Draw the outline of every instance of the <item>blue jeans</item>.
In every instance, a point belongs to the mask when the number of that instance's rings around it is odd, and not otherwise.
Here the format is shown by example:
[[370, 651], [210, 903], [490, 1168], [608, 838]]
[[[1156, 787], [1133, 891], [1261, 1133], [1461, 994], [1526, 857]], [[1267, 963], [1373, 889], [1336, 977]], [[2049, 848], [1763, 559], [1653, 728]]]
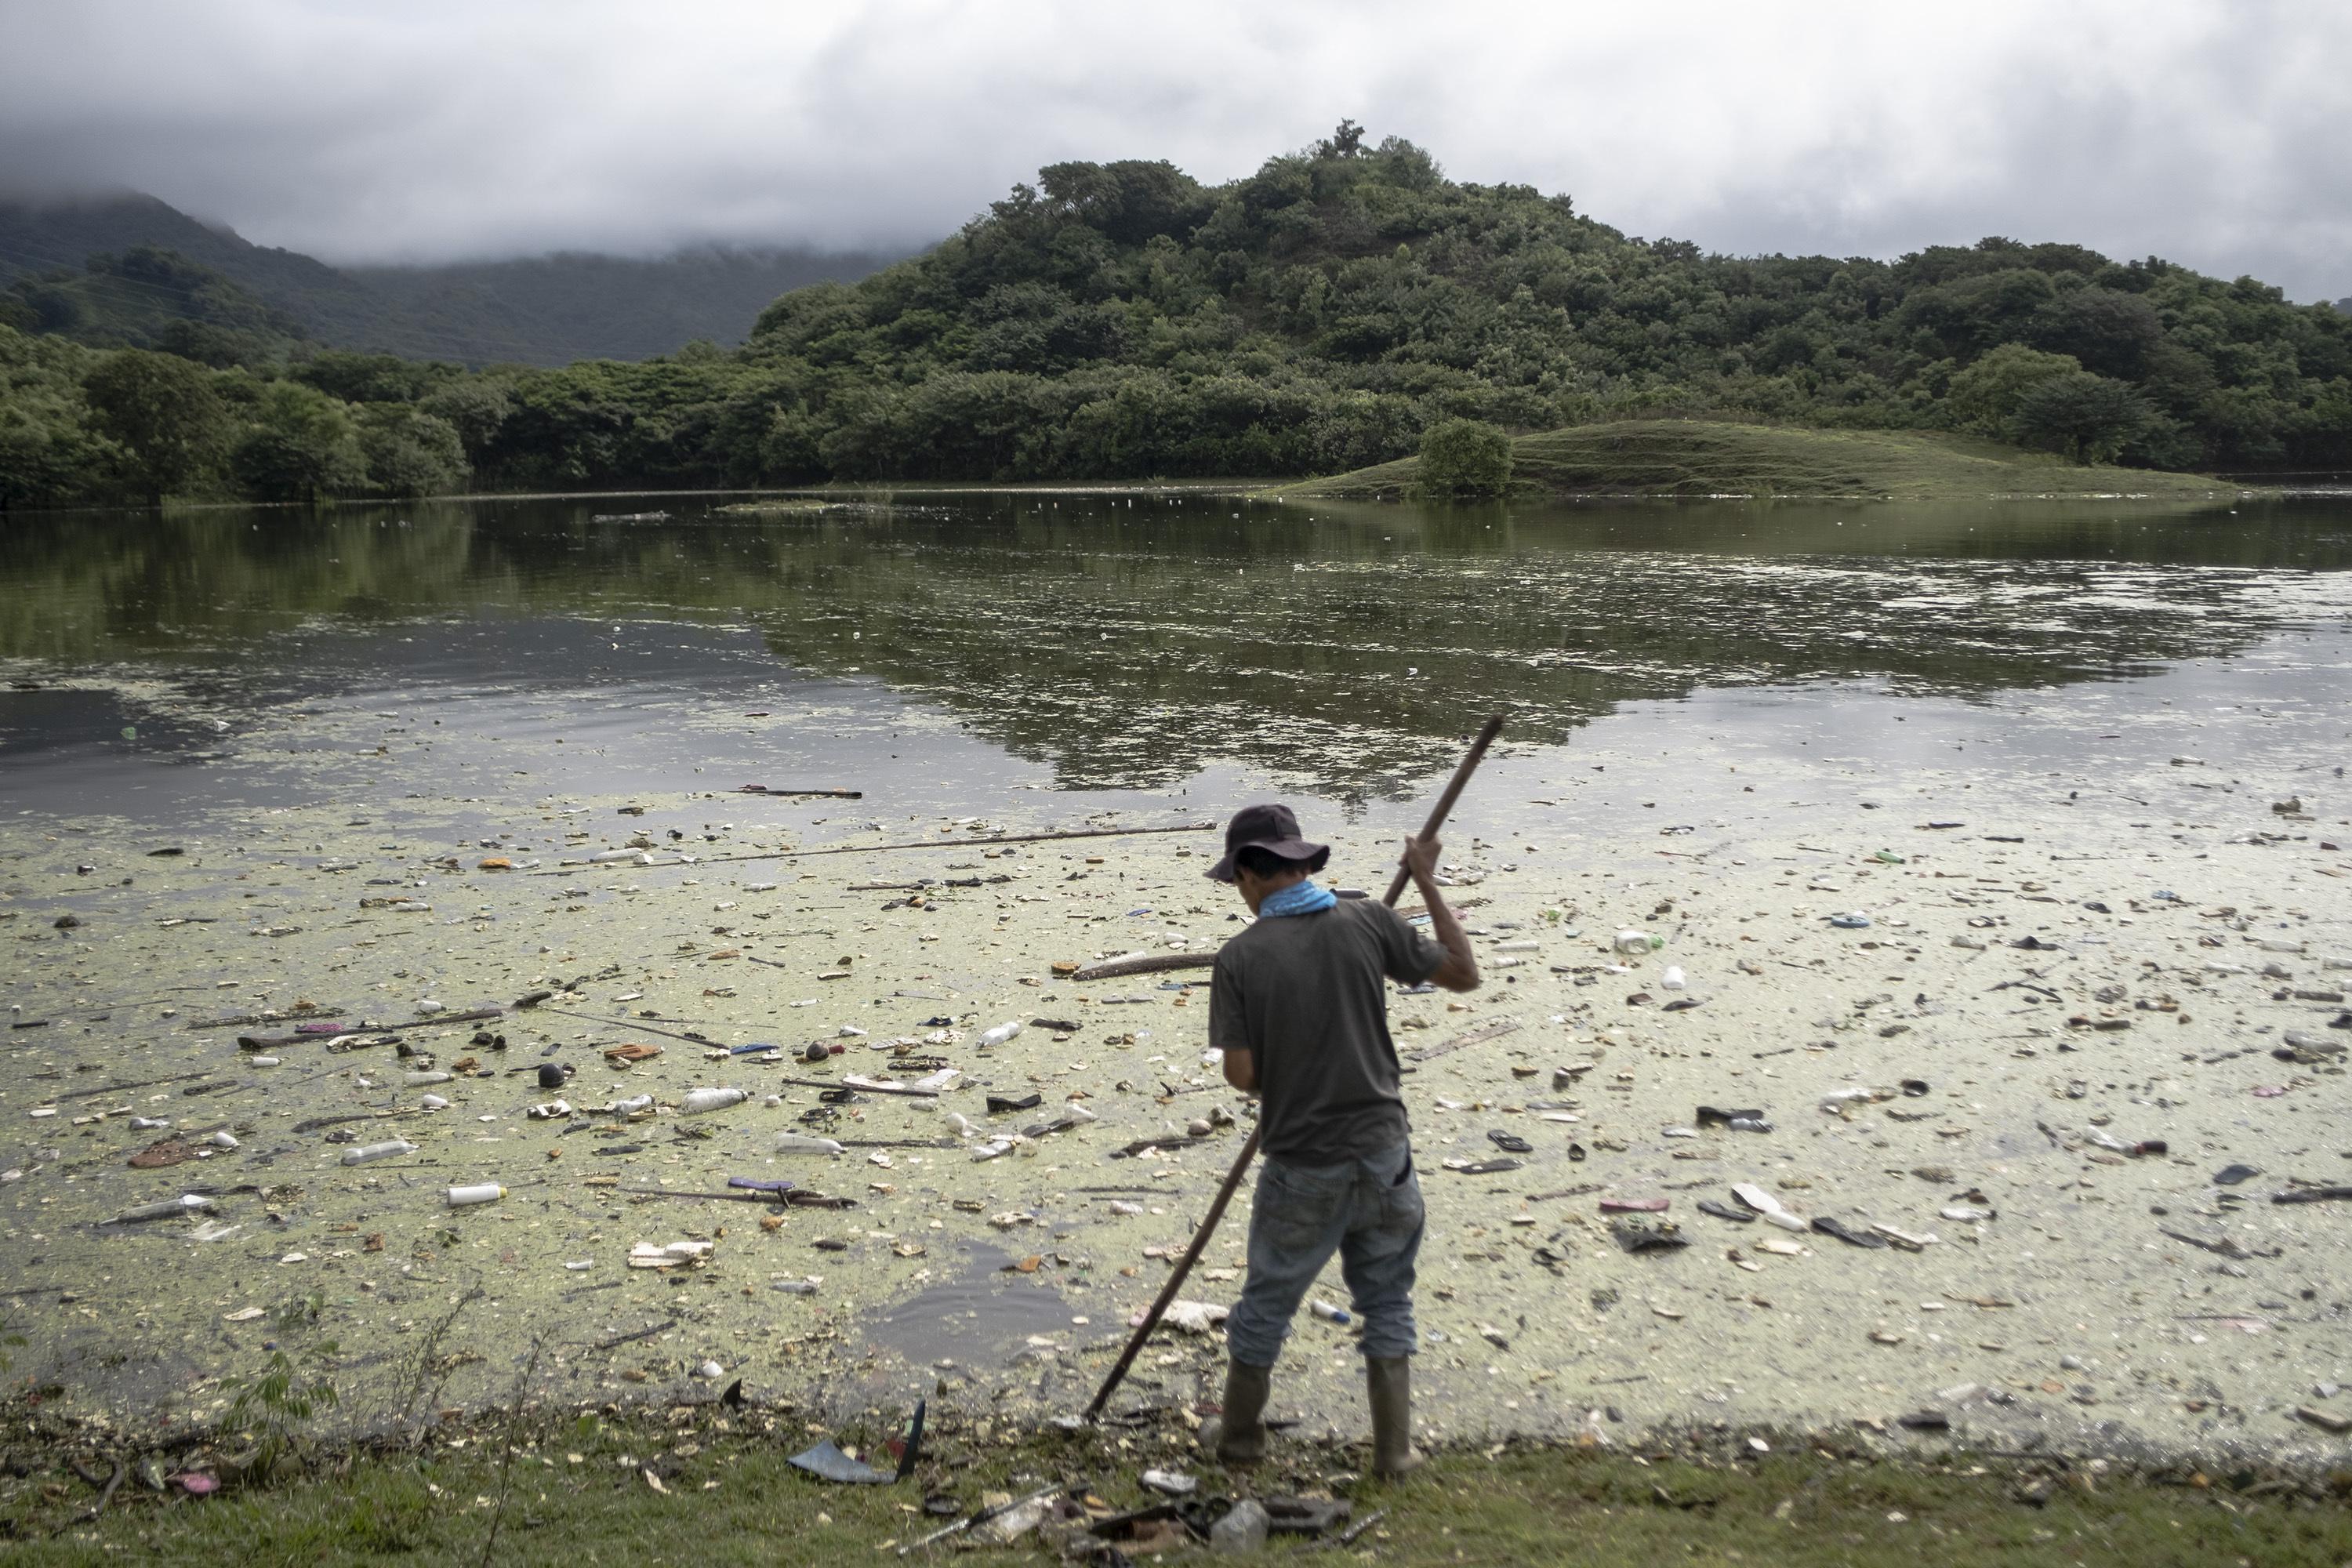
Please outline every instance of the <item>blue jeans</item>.
[[1244, 1289], [1226, 1325], [1232, 1359], [1256, 1367], [1272, 1367], [1305, 1295], [1335, 1251], [1339, 1253], [1354, 1313], [1362, 1324], [1360, 1349], [1368, 1358], [1387, 1359], [1414, 1354], [1418, 1346], [1412, 1296], [1424, 1222], [1424, 1207], [1408, 1145], [1401, 1144], [1377, 1154], [1334, 1166], [1297, 1166], [1265, 1159], [1255, 1192]]

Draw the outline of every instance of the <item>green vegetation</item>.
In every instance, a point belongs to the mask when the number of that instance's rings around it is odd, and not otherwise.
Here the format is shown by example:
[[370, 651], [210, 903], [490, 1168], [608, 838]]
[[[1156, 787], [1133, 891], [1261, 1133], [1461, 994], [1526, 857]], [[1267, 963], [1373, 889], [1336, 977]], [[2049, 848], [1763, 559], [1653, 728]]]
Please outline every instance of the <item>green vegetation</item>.
[[17, 278], [0, 296], [0, 321], [25, 332], [52, 333], [97, 346], [156, 348], [214, 367], [282, 359], [308, 336], [299, 325], [216, 271], [167, 249], [140, 245], [122, 255], [93, 254], [80, 270], [59, 270]]
[[[30, 1564], [99, 1562], [129, 1552], [161, 1561], [320, 1565], [396, 1558], [411, 1562], [478, 1561], [496, 1522], [499, 1562], [572, 1564], [683, 1561], [791, 1565], [894, 1561], [884, 1543], [904, 1543], [944, 1523], [913, 1510], [927, 1489], [941, 1487], [967, 1510], [989, 1489], [1025, 1495], [1057, 1478], [1090, 1478], [1090, 1489], [1118, 1508], [1154, 1501], [1131, 1479], [1149, 1462], [1193, 1468], [1182, 1450], [1119, 1452], [1108, 1440], [955, 1445], [908, 1487], [826, 1487], [790, 1468], [783, 1458], [806, 1438], [800, 1424], [700, 1407], [677, 1423], [533, 1420], [515, 1436], [488, 1425], [415, 1447], [365, 1451], [288, 1481], [170, 1504], [129, 1483], [96, 1524], [71, 1524], [95, 1496], [58, 1459], [25, 1479], [0, 1482], [17, 1538], [10, 1561]], [[1811, 1451], [1733, 1462], [1517, 1446], [1491, 1456], [1449, 1454], [1402, 1486], [1343, 1485], [1360, 1520], [1384, 1510], [1350, 1554], [1402, 1568], [1471, 1563], [1608, 1564], [1689, 1561], [1849, 1568], [1916, 1553], [1937, 1563], [1995, 1562], [2019, 1568], [2241, 1563], [2335, 1564], [2352, 1553], [2352, 1513], [2280, 1479], [2186, 1477], [2163, 1484], [2054, 1463], [2033, 1470], [1957, 1461], [1859, 1462]], [[1301, 1451], [1298, 1477], [1270, 1470], [1254, 1478], [1261, 1495], [1305, 1489], [1349, 1461], [1344, 1453]], [[1268, 1561], [1332, 1561], [1328, 1547], [1276, 1539]], [[1034, 1539], [984, 1561], [1043, 1561]], [[960, 1555], [950, 1542], [913, 1561], [947, 1561]]]
[[[412, 496], [458, 490], [467, 479], [464, 432], [503, 416], [504, 392], [464, 378], [458, 368], [325, 352], [292, 366], [233, 364], [219, 370], [175, 353], [134, 347], [102, 352], [53, 335], [27, 336], [0, 325], [0, 511], [13, 506], [137, 501], [157, 506], [166, 496], [245, 496], [258, 500], [310, 502], [329, 497]], [[357, 402], [321, 386], [367, 391], [392, 387], [411, 400]]]
[[814, 282], [861, 278], [891, 258], [773, 248], [696, 249], [653, 260], [567, 254], [517, 260], [414, 267], [333, 268], [299, 253], [252, 245], [231, 231], [198, 221], [148, 195], [125, 195], [85, 200], [0, 202], [0, 285], [16, 279], [34, 295], [68, 297], [76, 308], [53, 326], [29, 329], [0, 293], [0, 320], [25, 330], [55, 330], [93, 343], [162, 346], [137, 333], [141, 321], [173, 312], [169, 281], [116, 269], [114, 259], [150, 250], [222, 280], [270, 313], [275, 329], [338, 347], [467, 363], [554, 365], [595, 357], [635, 359], [667, 353], [696, 337], [739, 342], [761, 310], [779, 294]]
[[1500, 496], [1509, 491], [1514, 453], [1509, 434], [1497, 426], [1479, 421], [1454, 418], [1437, 421], [1423, 433], [1414, 476], [1417, 489], [1427, 496], [1465, 498]]
[[[1924, 432], [1823, 431], [1699, 419], [1622, 421], [1520, 437], [1510, 442], [1502, 471], [1508, 492], [1525, 498], [1584, 495], [1706, 497], [1756, 496], [1921, 500], [1978, 497], [2129, 495], [2183, 499], [2233, 494], [2234, 488], [2199, 476], [2076, 464], [1971, 437]], [[1332, 478], [1285, 486], [1273, 492], [1287, 499], [1391, 499], [1423, 493], [1464, 493], [1459, 483], [1429, 479], [1427, 447], [1422, 455]]]
[[[1992, 238], [1897, 259], [1707, 256], [1687, 242], [1632, 238], [1526, 186], [1457, 184], [1422, 149], [1344, 124], [1333, 137], [1221, 187], [1203, 186], [1165, 163], [1055, 163], [931, 251], [851, 283], [817, 283], [775, 299], [737, 352], [698, 342], [645, 363], [587, 360], [559, 369], [488, 368], [299, 349], [218, 369], [224, 401], [251, 410], [257, 382], [292, 378], [362, 408], [398, 404], [454, 430], [474, 482], [494, 489], [801, 484], [831, 480], [1034, 480], [1337, 474], [1409, 458], [1444, 421], [1469, 420], [1519, 433], [1699, 415], [1760, 425], [1994, 439], [2074, 461], [2168, 470], [2352, 468], [2352, 319], [2328, 306], [2298, 307], [2251, 278], [2226, 283], [2153, 258], [2119, 263], [2077, 247]], [[92, 440], [75, 365], [0, 336], [0, 495], [19, 502], [94, 499], [122, 476], [67, 462]], [[289, 485], [281, 465], [262, 465], [263, 493], [410, 488], [446, 475], [450, 463], [374, 459], [363, 479]], [[231, 467], [183, 482], [191, 494], [236, 487]], [[402, 447], [450, 456], [437, 429]], [[2060, 489], [2145, 489], [2105, 478]]]

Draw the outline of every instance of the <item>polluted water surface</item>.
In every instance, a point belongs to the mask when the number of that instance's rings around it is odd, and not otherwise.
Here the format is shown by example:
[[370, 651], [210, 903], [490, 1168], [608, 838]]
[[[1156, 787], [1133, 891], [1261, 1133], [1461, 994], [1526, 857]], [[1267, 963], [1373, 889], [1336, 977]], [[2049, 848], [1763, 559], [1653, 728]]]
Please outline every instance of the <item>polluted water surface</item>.
[[[1681, 1422], [1879, 1424], [1888, 1443], [2319, 1454], [2345, 1360], [2351, 1146], [2336, 1109], [2350, 1044], [2352, 535], [2342, 510], [1596, 508], [1585, 512], [1281, 508], [1234, 498], [999, 496], [775, 521], [593, 524], [614, 501], [500, 503], [17, 529], [1, 540], [0, 937], [10, 943], [0, 1175], [17, 1363], [70, 1418], [200, 1427], [272, 1353], [333, 1343], [340, 1421], [380, 1428], [505, 1398], [531, 1353], [550, 1399], [670, 1399], [715, 1375], [822, 1410], [939, 1396], [1041, 1420], [1079, 1408], [1185, 1247], [1253, 1118], [1207, 1054], [1208, 963], [1244, 911], [1202, 874], [1233, 807], [1279, 796], [1335, 848], [1332, 881], [1376, 890], [1478, 713], [1513, 716], [1448, 833], [1444, 876], [1486, 972], [1478, 993], [1390, 996], [1428, 1206], [1417, 1376], [1437, 1436], [1633, 1434]], [[1122, 1399], [1214, 1400], [1225, 1308], [1245, 1279], [1246, 1184]], [[1349, 1431], [1362, 1420], [1353, 1323], [1302, 1313], [1277, 1373], [1277, 1403]], [[1146, 956], [1179, 965], [1082, 979], [1087, 964]], [[1336, 1267], [1312, 1294], [1348, 1308]]]

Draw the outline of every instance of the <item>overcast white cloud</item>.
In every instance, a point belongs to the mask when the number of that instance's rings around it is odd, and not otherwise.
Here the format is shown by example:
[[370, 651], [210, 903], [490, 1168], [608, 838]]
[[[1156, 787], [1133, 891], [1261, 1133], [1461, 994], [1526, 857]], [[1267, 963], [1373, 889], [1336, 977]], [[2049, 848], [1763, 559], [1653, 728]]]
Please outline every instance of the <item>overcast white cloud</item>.
[[21, 184], [131, 186], [234, 225], [249, 237], [343, 261], [433, 259], [588, 248], [643, 255], [700, 240], [903, 246], [938, 238], [1046, 161], [1164, 156], [1207, 181], [1228, 179], [1323, 133], [1343, 114], [1427, 146], [1458, 179], [1531, 183], [1631, 233], [1693, 238], [1712, 250], [1885, 254], [1994, 234], [2079, 241], [2123, 257], [2156, 253], [2226, 276], [2252, 271], [2304, 300], [2352, 293], [2352, 5], [2284, 0], [2060, 0], [2041, 4], [1745, 0], [1743, 4], [1157, 4], [669, 1], [0, 0], [0, 176]]

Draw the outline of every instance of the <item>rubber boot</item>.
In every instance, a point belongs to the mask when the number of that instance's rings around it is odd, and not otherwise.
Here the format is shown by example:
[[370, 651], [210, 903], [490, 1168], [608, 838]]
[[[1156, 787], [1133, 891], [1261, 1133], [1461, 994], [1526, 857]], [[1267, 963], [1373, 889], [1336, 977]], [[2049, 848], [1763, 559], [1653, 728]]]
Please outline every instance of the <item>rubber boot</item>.
[[1423, 1464], [1423, 1458], [1412, 1446], [1411, 1358], [1366, 1358], [1367, 1386], [1373, 1429], [1373, 1474], [1383, 1479], [1398, 1479], [1410, 1473]]
[[1203, 1426], [1202, 1439], [1221, 1462], [1230, 1466], [1246, 1466], [1261, 1462], [1265, 1456], [1267, 1436], [1263, 1418], [1270, 1390], [1270, 1370], [1229, 1360], [1222, 1417]]

